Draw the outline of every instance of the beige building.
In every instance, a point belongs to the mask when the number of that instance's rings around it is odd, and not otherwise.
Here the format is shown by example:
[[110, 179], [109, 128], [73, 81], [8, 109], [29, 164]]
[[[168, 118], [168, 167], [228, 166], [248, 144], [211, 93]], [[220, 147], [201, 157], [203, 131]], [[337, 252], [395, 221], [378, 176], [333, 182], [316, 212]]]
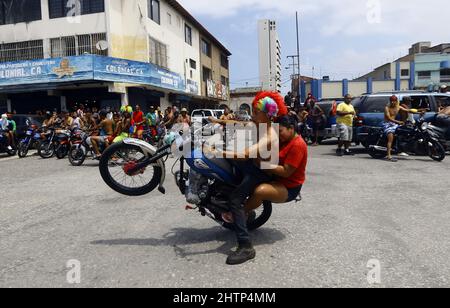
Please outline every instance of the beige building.
[[212, 99], [218, 102], [228, 101], [230, 96], [229, 83], [229, 56], [232, 54], [219, 42], [204, 35], [200, 35], [200, 62], [202, 74], [201, 87], [201, 95]]

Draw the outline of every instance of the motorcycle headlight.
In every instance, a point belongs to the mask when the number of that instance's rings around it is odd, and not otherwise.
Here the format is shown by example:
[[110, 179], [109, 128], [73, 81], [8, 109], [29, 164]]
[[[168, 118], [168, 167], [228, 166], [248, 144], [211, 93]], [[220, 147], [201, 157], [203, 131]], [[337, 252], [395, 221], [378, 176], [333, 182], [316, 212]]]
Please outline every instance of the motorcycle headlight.
[[429, 125], [429, 123], [425, 122], [421, 125], [421, 129], [424, 131], [428, 129]]
[[164, 137], [164, 144], [166, 145], [170, 145], [176, 140], [177, 136], [175, 133], [172, 132], [168, 134]]

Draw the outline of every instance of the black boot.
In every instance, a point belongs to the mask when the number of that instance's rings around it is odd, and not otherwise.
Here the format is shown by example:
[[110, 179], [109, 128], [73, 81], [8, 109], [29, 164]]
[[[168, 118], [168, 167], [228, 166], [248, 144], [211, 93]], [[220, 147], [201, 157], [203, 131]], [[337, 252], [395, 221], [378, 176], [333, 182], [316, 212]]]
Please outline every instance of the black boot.
[[236, 252], [231, 253], [226, 262], [229, 265], [237, 265], [242, 264], [246, 262], [255, 258], [256, 256], [256, 252], [251, 243], [241, 243], [238, 248]]

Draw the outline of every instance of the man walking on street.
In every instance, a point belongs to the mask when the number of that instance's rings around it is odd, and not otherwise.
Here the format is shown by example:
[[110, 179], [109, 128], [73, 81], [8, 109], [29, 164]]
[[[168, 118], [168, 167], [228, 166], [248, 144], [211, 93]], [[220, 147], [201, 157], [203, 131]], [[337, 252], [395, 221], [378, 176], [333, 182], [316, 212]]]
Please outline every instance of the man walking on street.
[[[355, 110], [351, 103], [352, 103], [352, 96], [348, 94], [345, 97], [344, 103], [339, 104], [337, 108], [337, 127], [339, 134], [339, 143], [337, 151], [337, 156], [350, 155], [354, 155], [350, 150], [351, 143], [353, 138], [353, 121], [356, 114]], [[342, 147], [346, 147], [344, 151], [342, 151]]]

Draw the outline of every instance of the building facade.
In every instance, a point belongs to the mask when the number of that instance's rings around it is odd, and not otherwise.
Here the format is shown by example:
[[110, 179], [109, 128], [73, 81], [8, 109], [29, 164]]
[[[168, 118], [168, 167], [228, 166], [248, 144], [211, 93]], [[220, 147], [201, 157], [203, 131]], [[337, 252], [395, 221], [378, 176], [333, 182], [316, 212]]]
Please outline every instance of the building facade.
[[[28, 113], [38, 109], [71, 109], [81, 103], [100, 108], [105, 106], [118, 107], [122, 104], [140, 105], [145, 109], [151, 105], [163, 108], [172, 105], [194, 108], [199, 105], [218, 105], [224, 98], [209, 96], [202, 89], [201, 38], [209, 40], [217, 52], [227, 58], [232, 54], [188, 12], [175, 0], [45, 0], [0, 0], [0, 104], [6, 105], [7, 109], [21, 113]], [[229, 80], [228, 70], [218, 72]]]
[[260, 85], [263, 90], [277, 91], [280, 92], [282, 87], [281, 82], [282, 65], [281, 58], [281, 46], [277, 30], [277, 25], [276, 21], [268, 20], [258, 20], [258, 33], [259, 55], [259, 71]]

